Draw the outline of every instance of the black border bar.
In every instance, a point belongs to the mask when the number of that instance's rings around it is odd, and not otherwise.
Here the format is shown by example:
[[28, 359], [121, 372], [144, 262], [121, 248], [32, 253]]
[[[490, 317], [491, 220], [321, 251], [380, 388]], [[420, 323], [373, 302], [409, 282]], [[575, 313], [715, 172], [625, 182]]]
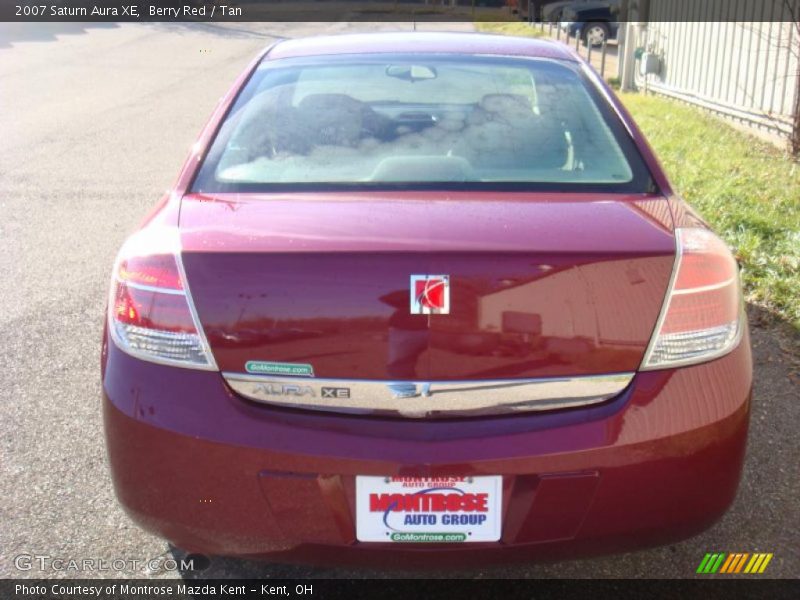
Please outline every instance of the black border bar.
[[[520, 15], [540, 15], [542, 6], [560, 0], [1, 0], [0, 5], [0, 22], [287, 22], [330, 21], [414, 22], [495, 21], [520, 21]], [[612, 10], [616, 21], [685, 22], [746, 22], [751, 21], [800, 23], [800, 0], [596, 0], [614, 3]], [[517, 3], [524, 3], [525, 8], [517, 12]]]
[[773, 600], [793, 599], [800, 597], [800, 580], [777, 580], [732, 578], [669, 580], [606, 580], [410, 579], [383, 580], [323, 579], [289, 580], [201, 579], [179, 580], [143, 579], [133, 580], [89, 579], [0, 580], [0, 596], [5, 600], [189, 600], [273, 599], [354, 600], [362, 599], [399, 600], [435, 598], [526, 600], [581, 598], [590, 597], [624, 599], [673, 600], [677, 598], [702, 598], [706, 600], [729, 600], [733, 598], [769, 598]]

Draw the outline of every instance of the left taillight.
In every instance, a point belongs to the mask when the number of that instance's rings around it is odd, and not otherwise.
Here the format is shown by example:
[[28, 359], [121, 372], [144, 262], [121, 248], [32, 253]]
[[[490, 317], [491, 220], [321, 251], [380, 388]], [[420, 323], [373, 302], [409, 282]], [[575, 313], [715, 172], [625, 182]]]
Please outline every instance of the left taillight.
[[115, 342], [124, 351], [140, 359], [182, 367], [211, 370], [215, 370], [216, 366], [193, 310], [178, 252], [144, 253], [131, 252], [123, 248], [114, 268], [109, 303], [109, 328]]

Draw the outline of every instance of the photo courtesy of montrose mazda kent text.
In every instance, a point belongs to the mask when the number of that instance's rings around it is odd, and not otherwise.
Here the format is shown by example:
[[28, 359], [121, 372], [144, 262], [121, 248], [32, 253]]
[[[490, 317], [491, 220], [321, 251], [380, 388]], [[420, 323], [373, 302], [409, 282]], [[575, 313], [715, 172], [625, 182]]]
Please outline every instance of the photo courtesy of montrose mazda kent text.
[[416, 32], [332, 36], [278, 42], [263, 52], [222, 99], [172, 188], [121, 249], [113, 269], [102, 355], [103, 402], [107, 445], [117, 497], [136, 523], [187, 551], [293, 562], [404, 567], [458, 566], [577, 557], [669, 543], [700, 533], [724, 514], [736, 494], [746, 447], [753, 368], [737, 264], [728, 248], [675, 193], [648, 144], [612, 91], [571, 49], [553, 42], [490, 35]]

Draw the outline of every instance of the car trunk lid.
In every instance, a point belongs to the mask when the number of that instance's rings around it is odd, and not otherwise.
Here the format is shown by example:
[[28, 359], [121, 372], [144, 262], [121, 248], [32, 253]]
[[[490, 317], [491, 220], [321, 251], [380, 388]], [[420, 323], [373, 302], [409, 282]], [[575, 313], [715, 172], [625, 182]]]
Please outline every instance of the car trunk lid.
[[[661, 196], [627, 195], [450, 192], [344, 193], [322, 194], [188, 195], [182, 202], [180, 222], [184, 266], [195, 307], [220, 370], [231, 373], [286, 370], [283, 374], [353, 380], [454, 382], [585, 376], [636, 371], [657, 321], [672, 270], [675, 251], [668, 201]], [[450, 278], [449, 314], [410, 314], [411, 276], [444, 274]]]

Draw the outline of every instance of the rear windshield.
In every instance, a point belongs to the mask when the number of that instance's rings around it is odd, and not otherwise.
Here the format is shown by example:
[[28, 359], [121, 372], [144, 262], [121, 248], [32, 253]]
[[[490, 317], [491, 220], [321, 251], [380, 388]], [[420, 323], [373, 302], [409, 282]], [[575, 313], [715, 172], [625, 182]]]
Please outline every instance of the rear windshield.
[[295, 188], [377, 187], [470, 188], [507, 186], [526, 189], [575, 189], [598, 188], [610, 191], [645, 192], [651, 187], [648, 171], [618, 119], [574, 63], [549, 60], [429, 55], [383, 55], [264, 61], [244, 87], [218, 133], [194, 183], [194, 192], [240, 192]]

